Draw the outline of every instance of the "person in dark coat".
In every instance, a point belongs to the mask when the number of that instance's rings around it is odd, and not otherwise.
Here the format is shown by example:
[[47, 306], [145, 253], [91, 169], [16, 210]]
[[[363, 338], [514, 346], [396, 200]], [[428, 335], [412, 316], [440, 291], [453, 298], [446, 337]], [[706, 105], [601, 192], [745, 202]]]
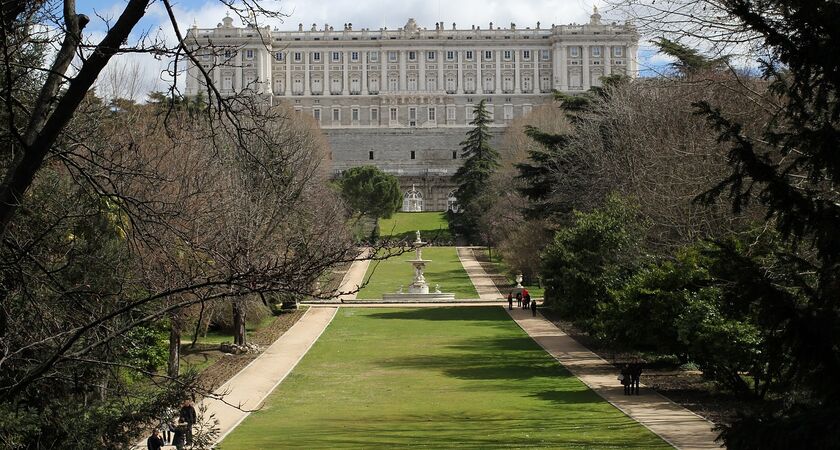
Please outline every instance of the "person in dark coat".
[[628, 364], [624, 364], [621, 369], [620, 374], [618, 378], [624, 389], [624, 395], [630, 395], [630, 387], [631, 379], [629, 366]]
[[188, 433], [190, 426], [184, 422], [179, 418], [179, 422], [175, 428], [173, 434], [173, 438], [172, 443], [176, 448], [178, 450], [183, 450], [185, 446]]
[[521, 291], [516, 294], [517, 306], [517, 307], [521, 307], [522, 305], [522, 300], [523, 298], [522, 293]]
[[526, 307], [530, 307], [532, 300], [529, 292], [526, 289], [524, 296], [524, 300]]
[[636, 361], [631, 364], [629, 369], [630, 377], [630, 394], [639, 395], [640, 379], [643, 369], [641, 362]]
[[159, 430], [155, 429], [152, 434], [147, 440], [147, 450], [162, 450], [164, 443]]
[[532, 316], [535, 317], [536, 317], [537, 307], [536, 301], [535, 300], [531, 301], [529, 297], [531, 297], [530, 296], [526, 297], [530, 303], [530, 307], [532, 312]]
[[186, 400], [183, 404], [180, 410], [179, 417], [179, 422], [186, 424], [186, 445], [192, 445], [192, 429], [197, 421], [197, 416], [195, 408], [190, 400]]
[[509, 310], [512, 310], [513, 306], [513, 297], [512, 292], [509, 292], [508, 299]]

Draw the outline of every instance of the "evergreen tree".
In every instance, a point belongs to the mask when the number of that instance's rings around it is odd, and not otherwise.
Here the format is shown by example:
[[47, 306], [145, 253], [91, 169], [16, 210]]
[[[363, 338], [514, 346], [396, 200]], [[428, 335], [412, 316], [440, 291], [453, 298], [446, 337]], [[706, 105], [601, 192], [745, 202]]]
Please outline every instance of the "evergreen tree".
[[840, 232], [840, 105], [840, 60], [836, 55], [840, 42], [840, 3], [833, 1], [770, 0], [760, 2], [734, 0], [721, 3], [723, 9], [762, 41], [769, 57], [762, 61], [764, 78], [770, 82], [770, 89], [779, 108], [760, 136], [748, 136], [738, 118], [730, 117], [706, 101], [697, 103], [698, 110], [720, 134], [720, 140], [732, 144], [729, 159], [733, 173], [700, 199], [710, 203], [727, 193], [736, 212], [751, 202], [758, 202], [768, 210], [768, 219], [797, 249], [782, 257], [800, 266], [799, 275], [781, 285], [773, 278], [774, 270], [753, 271], [751, 277], [739, 277], [742, 289], [757, 293], [755, 307], [766, 321], [774, 326], [774, 338], [779, 343], [775, 357], [791, 359], [789, 369], [774, 375], [788, 382], [789, 388], [782, 392], [780, 401], [770, 404], [766, 410], [744, 416], [725, 429], [723, 437], [728, 448], [839, 448], [840, 444], [836, 431], [840, 424], [840, 351]]
[[469, 124], [475, 127], [466, 134], [466, 139], [460, 143], [462, 150], [461, 158], [465, 160], [463, 165], [458, 169], [453, 178], [458, 187], [455, 194], [458, 202], [458, 211], [452, 215], [450, 222], [454, 232], [468, 237], [473, 237], [477, 235], [478, 220], [487, 205], [482, 205], [482, 196], [488, 185], [490, 178], [499, 165], [499, 153], [490, 146], [491, 136], [489, 132], [488, 125], [491, 121], [483, 99], [475, 109], [474, 118]]

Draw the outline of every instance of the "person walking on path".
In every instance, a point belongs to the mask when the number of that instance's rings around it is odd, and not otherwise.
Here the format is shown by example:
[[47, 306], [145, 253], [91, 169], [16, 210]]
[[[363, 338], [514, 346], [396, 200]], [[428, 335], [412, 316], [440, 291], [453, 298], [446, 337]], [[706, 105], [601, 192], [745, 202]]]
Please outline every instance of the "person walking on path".
[[187, 437], [187, 431], [191, 427], [181, 419], [180, 419], [174, 430], [172, 443], [176, 448], [178, 450], [183, 450], [185, 446]]
[[532, 312], [532, 316], [535, 317], [536, 317], [537, 307], [536, 301], [535, 300], [531, 301], [529, 297], [531, 296], [527, 296], [529, 302], [530, 300], [530, 308]]
[[179, 415], [179, 422], [182, 422], [186, 424], [186, 445], [192, 445], [193, 436], [192, 429], [197, 421], [197, 416], [195, 408], [190, 400], [186, 400], [181, 407]]
[[530, 294], [527, 290], [525, 290], [524, 299], [524, 303], [525, 301], [526, 308], [530, 306], [532, 301]]
[[629, 366], [628, 364], [624, 364], [621, 369], [618, 379], [622, 385], [624, 389], [624, 395], [630, 395], [631, 383], [631, 378]]
[[517, 303], [517, 307], [521, 307], [522, 305], [523, 296], [521, 291], [516, 294]]
[[639, 395], [640, 381], [640, 377], [643, 371], [642, 364], [638, 361], [636, 361], [631, 364], [629, 368], [630, 380], [630, 394]]
[[160, 435], [160, 431], [158, 429], [154, 429], [151, 436], [147, 440], [147, 450], [161, 450], [164, 444], [163, 439]]
[[509, 292], [509, 294], [507, 298], [509, 307], [509, 310], [512, 310], [513, 306], [513, 297], [512, 292]]

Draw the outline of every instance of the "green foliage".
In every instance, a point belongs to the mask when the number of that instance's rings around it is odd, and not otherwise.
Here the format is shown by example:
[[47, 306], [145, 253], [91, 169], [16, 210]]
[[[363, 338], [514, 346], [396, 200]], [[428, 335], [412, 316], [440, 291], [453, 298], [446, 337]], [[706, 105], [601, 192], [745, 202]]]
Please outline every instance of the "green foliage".
[[610, 196], [603, 207], [589, 213], [576, 213], [572, 224], [557, 231], [553, 241], [546, 249], [542, 256], [543, 263], [542, 275], [547, 305], [558, 310], [562, 316], [588, 331], [595, 331], [599, 325], [599, 313], [610, 301], [610, 289], [618, 288], [634, 273], [641, 257], [638, 246], [644, 229], [636, 214], [636, 209], [618, 196]]
[[491, 121], [486, 106], [486, 100], [483, 99], [475, 109], [474, 118], [469, 124], [475, 127], [467, 132], [465, 141], [461, 142], [463, 165], [454, 173], [453, 180], [458, 186], [455, 195], [458, 202], [458, 212], [452, 215], [451, 226], [454, 232], [470, 237], [475, 237], [478, 229], [478, 221], [481, 216], [488, 208], [492, 200], [483, 195], [487, 188], [491, 176], [499, 166], [499, 153], [490, 146], [490, 135], [488, 125]]
[[338, 182], [341, 189], [341, 195], [354, 213], [375, 219], [382, 218], [390, 218], [400, 207], [402, 199], [397, 178], [380, 170], [374, 166], [363, 166], [352, 168], [343, 172]]
[[660, 53], [673, 57], [675, 61], [669, 64], [672, 70], [679, 74], [684, 76], [696, 74], [705, 71], [718, 71], [726, 69], [730, 58], [726, 56], [715, 58], [710, 58], [702, 54], [696, 49], [687, 46], [681, 43], [663, 37], [651, 42], [658, 48]]
[[[759, 448], [749, 440], [755, 436], [776, 436], [765, 448], [836, 448], [840, 441], [821, 437], [840, 427], [840, 415], [825, 413], [835, 409], [840, 396], [840, 305], [837, 300], [840, 296], [840, 203], [838, 184], [840, 176], [840, 61], [836, 56], [840, 40], [840, 4], [834, 1], [771, 0], [759, 3], [737, 0], [723, 3], [721, 7], [747, 31], [754, 34], [764, 47], [763, 73], [775, 98], [767, 103], [781, 105], [759, 136], [748, 136], [738, 118], [725, 115], [719, 108], [706, 102], [696, 103], [699, 112], [719, 134], [719, 141], [731, 143], [729, 157], [732, 173], [700, 199], [710, 203], [727, 194], [735, 211], [739, 211], [751, 202], [757, 202], [767, 209], [769, 222], [794, 245], [777, 257], [795, 270], [776, 271], [737, 257], [732, 261], [731, 274], [754, 298], [753, 307], [759, 311], [762, 327], [773, 334], [772, 357], [788, 363], [778, 367], [788, 384], [782, 401], [756, 416], [747, 416], [732, 424], [722, 435], [730, 448]], [[778, 430], [790, 430], [793, 424], [802, 424], [800, 431], [781, 436]]]

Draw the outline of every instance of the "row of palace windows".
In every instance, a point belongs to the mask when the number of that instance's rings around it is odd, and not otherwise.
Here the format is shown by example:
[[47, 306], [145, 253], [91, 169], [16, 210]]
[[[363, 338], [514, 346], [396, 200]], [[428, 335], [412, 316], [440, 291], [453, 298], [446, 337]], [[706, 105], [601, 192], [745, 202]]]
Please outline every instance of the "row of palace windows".
[[[496, 85], [497, 81], [494, 74], [488, 74], [480, 80], [481, 93], [496, 93], [497, 87], [504, 93], [513, 93], [515, 88], [515, 78], [511, 75], [505, 75], [499, 79], [500, 85]], [[439, 87], [437, 77], [431, 77], [426, 79], [425, 91], [435, 92], [442, 88], [448, 93], [455, 94], [458, 88], [458, 80], [452, 76], [447, 76], [443, 81], [444, 85]], [[419, 79], [415, 76], [409, 75], [405, 81], [405, 86], [401, 89], [399, 77], [391, 76], [386, 81], [388, 90], [394, 92], [403, 89], [410, 91], [419, 91]], [[474, 75], [464, 75], [463, 84], [464, 93], [472, 94], [476, 93], [479, 84]], [[520, 87], [522, 92], [529, 93], [535, 88], [533, 78], [529, 75], [523, 75], [520, 80]], [[349, 81], [349, 92], [352, 96], [361, 94], [362, 88], [362, 80], [353, 76]], [[292, 95], [304, 95], [304, 80], [300, 78], [293, 78], [290, 88]], [[321, 78], [313, 78], [310, 82], [310, 88], [313, 95], [320, 95], [324, 93], [325, 87]], [[329, 92], [334, 95], [342, 94], [343, 81], [339, 78], [332, 78], [330, 81]], [[539, 85], [535, 87], [541, 92], [551, 92], [551, 77], [546, 75], [539, 78]], [[380, 80], [376, 77], [370, 77], [367, 88], [370, 93], [377, 94], [380, 90]], [[279, 77], [275, 82], [275, 89], [278, 94], [282, 94], [285, 88], [284, 81]]]
[[[437, 107], [427, 107], [423, 108], [413, 107], [408, 107], [407, 112], [408, 126], [416, 126], [421, 118], [421, 112], [425, 112], [425, 121], [433, 123], [437, 123]], [[391, 123], [399, 123], [399, 107], [388, 107], [388, 121]], [[502, 106], [503, 120], [509, 120], [513, 119], [514, 111], [513, 105], [507, 104]], [[379, 107], [371, 107], [369, 110], [369, 119], [371, 123], [378, 123], [380, 119]], [[337, 123], [341, 122], [342, 109], [339, 107], [333, 107], [331, 111], [332, 122]], [[452, 121], [456, 120], [456, 106], [448, 106], [446, 109], [446, 117], [447, 121]], [[357, 123], [360, 119], [360, 114], [361, 108], [357, 107], [350, 108], [351, 122]], [[465, 120], [470, 121], [474, 116], [475, 105], [470, 104], [465, 106]], [[316, 106], [313, 110], [313, 118], [320, 123], [322, 120], [322, 109]], [[495, 115], [495, 110], [492, 104], [487, 104], [487, 108], [491, 121]], [[532, 108], [531, 105], [523, 105], [523, 115], [530, 113]]]
[[[415, 160], [417, 155], [415, 150], [411, 150], [409, 156], [411, 160]], [[375, 160], [375, 152], [373, 151], [369, 151], [368, 154], [368, 159], [371, 160]], [[451, 154], [451, 159], [454, 160], [458, 159], [458, 156], [457, 151], [452, 151]]]
[[[590, 46], [590, 56], [598, 58], [603, 56], [603, 46]], [[570, 57], [581, 57], [583, 46], [568, 47]], [[328, 52], [332, 62], [342, 62], [343, 52], [337, 51]], [[624, 51], [622, 46], [607, 47], [612, 50], [612, 57], [623, 57]], [[387, 51], [388, 62], [395, 62], [399, 61], [399, 51]], [[550, 50], [544, 49], [539, 51], [540, 60], [548, 62], [551, 58]], [[502, 60], [511, 61], [516, 50], [502, 50]], [[493, 61], [495, 50], [483, 50], [483, 61]], [[368, 62], [379, 62], [379, 51], [367, 52]], [[437, 61], [438, 51], [425, 51], [426, 61]], [[362, 52], [356, 51], [349, 51], [350, 62], [359, 62]], [[322, 52], [310, 52], [311, 62], [317, 63], [322, 61]], [[417, 61], [418, 55], [424, 53], [416, 51], [407, 51], [407, 61]], [[446, 61], [455, 61], [458, 55], [456, 51], [449, 50], [445, 52]], [[256, 52], [252, 49], [244, 49], [244, 56], [245, 60], [253, 60]], [[531, 61], [532, 50], [521, 50], [521, 60]], [[298, 62], [303, 61], [304, 55], [302, 51], [292, 52], [293, 61]], [[464, 60], [473, 61], [476, 53], [472, 50], [465, 50], [464, 55]], [[284, 52], [275, 52], [276, 61], [284, 61], [285, 56]], [[233, 50], [225, 50], [223, 56], [227, 59], [232, 58]], [[210, 54], [205, 53], [201, 57], [206, 60], [210, 59]]]

